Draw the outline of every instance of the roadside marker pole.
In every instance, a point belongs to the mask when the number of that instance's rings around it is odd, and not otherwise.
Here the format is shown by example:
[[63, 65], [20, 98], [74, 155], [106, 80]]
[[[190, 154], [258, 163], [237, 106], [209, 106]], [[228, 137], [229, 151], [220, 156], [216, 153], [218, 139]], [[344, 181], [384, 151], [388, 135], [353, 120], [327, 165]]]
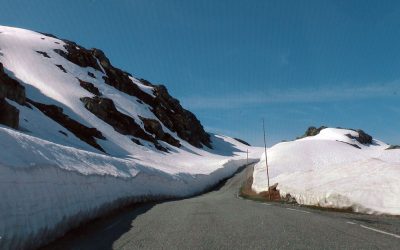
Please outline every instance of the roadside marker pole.
[[267, 160], [268, 159], [267, 156], [266, 138], [265, 131], [265, 126], [264, 117], [263, 120], [263, 126], [264, 142], [265, 158], [266, 167], [267, 171], [268, 187], [269, 200], [271, 200], [270, 184], [269, 177], [269, 172]]
[[246, 165], [248, 165], [248, 150], [247, 148], [247, 159], [246, 163], [247, 163]]

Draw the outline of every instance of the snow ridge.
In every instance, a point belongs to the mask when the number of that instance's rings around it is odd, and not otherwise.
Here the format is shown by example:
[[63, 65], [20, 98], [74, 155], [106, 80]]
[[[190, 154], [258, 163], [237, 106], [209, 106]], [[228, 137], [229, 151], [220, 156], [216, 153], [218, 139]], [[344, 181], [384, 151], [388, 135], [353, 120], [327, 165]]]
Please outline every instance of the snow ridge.
[[[324, 128], [319, 134], [289, 142], [280, 143], [268, 149], [268, 164], [272, 184], [277, 183], [282, 197], [289, 193], [300, 204], [332, 208], [351, 209], [356, 212], [375, 214], [383, 214], [400, 215], [400, 149], [386, 150], [390, 146], [374, 138], [371, 144], [362, 144], [353, 138], [359, 136], [358, 132], [351, 130], [331, 128]], [[261, 156], [260, 162], [255, 166], [253, 177], [254, 181], [252, 187], [257, 192], [265, 191], [267, 184], [265, 164], [265, 155]]]

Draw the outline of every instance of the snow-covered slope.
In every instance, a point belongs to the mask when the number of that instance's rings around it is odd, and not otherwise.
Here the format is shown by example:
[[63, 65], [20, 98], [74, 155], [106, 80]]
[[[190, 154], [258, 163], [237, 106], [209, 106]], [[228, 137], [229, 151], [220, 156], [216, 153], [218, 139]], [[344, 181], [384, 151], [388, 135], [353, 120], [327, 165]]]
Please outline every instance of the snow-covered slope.
[[[319, 134], [288, 142], [279, 143], [268, 150], [268, 161], [271, 184], [278, 183], [278, 188], [282, 196], [289, 194], [301, 204], [344, 209], [351, 208], [357, 212], [367, 213], [400, 214], [400, 149], [385, 150], [390, 146], [373, 138], [372, 143], [363, 144], [358, 141], [359, 133], [352, 130], [327, 128], [322, 130]], [[260, 162], [255, 166], [253, 177], [253, 189], [258, 192], [267, 190], [267, 179], [265, 163], [265, 155], [263, 155]]]
[[226, 136], [208, 134], [193, 114], [182, 108], [178, 101], [170, 96], [164, 86], [154, 85], [145, 80], [137, 78], [113, 66], [101, 50], [94, 49], [88, 50], [73, 43], [56, 37], [22, 29], [0, 26], [0, 188], [1, 192], [0, 215], [0, 249], [19, 249], [28, 246], [39, 246], [85, 220], [93, 217], [124, 202], [163, 197], [183, 197], [197, 193], [235, 172], [238, 167], [246, 163], [246, 149], [251, 159], [257, 159], [260, 153], [259, 149], [248, 146]]

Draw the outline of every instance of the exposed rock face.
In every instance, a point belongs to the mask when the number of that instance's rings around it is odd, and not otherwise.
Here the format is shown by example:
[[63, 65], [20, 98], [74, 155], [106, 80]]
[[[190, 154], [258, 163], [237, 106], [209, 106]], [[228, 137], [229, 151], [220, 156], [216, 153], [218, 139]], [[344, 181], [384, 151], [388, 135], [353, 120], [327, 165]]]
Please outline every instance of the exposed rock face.
[[304, 135], [301, 136], [296, 138], [297, 139], [305, 138], [306, 137], [318, 135], [320, 132], [322, 130], [328, 127], [324, 126], [322, 126], [318, 128], [314, 127], [315, 126], [310, 126], [306, 131]]
[[102, 71], [100, 67], [97, 62], [96, 58], [93, 57], [90, 50], [88, 50], [80, 46], [73, 42], [67, 40], [63, 40], [65, 43], [64, 48], [68, 51], [66, 52], [64, 51], [59, 49], [55, 49], [54, 51], [66, 59], [82, 67], [91, 67], [97, 70]]
[[37, 53], [42, 55], [47, 58], [51, 58], [50, 57], [46, 52], [40, 51], [36, 51]]
[[[347, 129], [354, 131], [358, 133], [358, 136], [352, 136], [351, 134], [347, 134], [345, 135], [351, 139], [354, 139], [360, 143], [363, 144], [369, 144], [373, 143], [373, 138], [362, 130], [360, 129], [354, 130], [356, 129]], [[296, 138], [299, 139], [310, 136], [314, 136], [320, 133], [320, 131], [328, 127], [324, 126], [322, 126], [318, 128], [312, 126], [310, 127], [309, 127], [303, 136]], [[346, 143], [357, 148], [360, 148], [357, 146], [358, 145]], [[339, 127], [339, 129], [343, 129], [341, 128]]]
[[95, 128], [91, 128], [84, 125], [72, 119], [63, 113], [63, 109], [57, 106], [44, 104], [28, 99], [27, 101], [37, 108], [47, 116], [61, 125], [71, 132], [76, 136], [83, 141], [96, 148], [103, 152], [105, 152], [103, 148], [97, 143], [95, 138], [101, 139], [105, 140], [106, 138], [102, 134], [102, 133]]
[[[170, 96], [166, 88], [162, 85], [156, 86], [143, 79], [139, 80], [144, 84], [154, 88], [154, 96], [142, 91], [130, 78], [130, 74], [114, 67], [105, 55], [103, 51], [96, 49], [88, 50], [72, 42], [64, 40], [66, 52], [62, 50], [54, 50], [60, 55], [72, 62], [82, 67], [91, 67], [104, 73], [103, 79], [105, 83], [129, 95], [134, 96], [151, 107], [152, 111], [161, 122], [165, 126], [172, 131], [177, 133], [180, 138], [199, 148], [205, 145], [211, 149], [211, 142], [210, 137], [206, 132], [196, 117], [190, 112], [182, 108], [179, 101]], [[93, 87], [86, 84], [85, 89], [95, 94]], [[177, 144], [170, 139], [163, 138], [163, 140], [168, 140], [172, 145]], [[91, 77], [96, 77], [91, 72]], [[112, 123], [119, 124], [116, 121]]]
[[364, 130], [359, 129], [357, 130], [353, 130], [356, 131], [358, 134], [359, 135], [355, 137], [349, 134], [346, 134], [346, 136], [352, 139], [354, 139], [358, 141], [359, 143], [364, 144], [371, 144], [372, 142], [372, 136], [371, 136], [363, 131]]
[[128, 94], [136, 97], [152, 107], [154, 113], [161, 122], [170, 130], [177, 133], [179, 137], [197, 147], [202, 147], [202, 144], [211, 148], [210, 136], [204, 131], [204, 129], [196, 117], [190, 112], [182, 108], [178, 100], [170, 96], [165, 86], [161, 85], [156, 86], [145, 80], [141, 79], [141, 82], [146, 85], [154, 87], [154, 97], [144, 92], [135, 84], [131, 80], [128, 73], [125, 72], [112, 66], [108, 59], [101, 50], [93, 49], [93, 54], [99, 61], [104, 70], [106, 71], [107, 77], [104, 77], [105, 82], [119, 90]]
[[386, 150], [399, 149], [400, 149], [400, 145], [392, 145], [387, 148], [386, 149]]
[[81, 88], [82, 87], [91, 93], [97, 96], [100, 96], [101, 94], [98, 88], [94, 86], [95, 85], [89, 82], [84, 81], [78, 78], [77, 78], [80, 83]]
[[[96, 96], [92, 98], [88, 97], [81, 98], [81, 100], [84, 104], [86, 109], [87, 109], [99, 118], [110, 125], [118, 132], [124, 135], [131, 135], [145, 140], [151, 142], [155, 145], [157, 149], [165, 151], [167, 150], [159, 144], [155, 138], [143, 131], [141, 127], [137, 124], [133, 118], [122, 113], [117, 110], [112, 100], [110, 99]], [[136, 143], [138, 141], [133, 141]]]
[[22, 105], [26, 105], [25, 89], [19, 82], [12, 78], [8, 76], [5, 72], [2, 64], [0, 62], [0, 124], [8, 126], [17, 130], [19, 126], [19, 110], [15, 107], [6, 101], [5, 98], [12, 100]]
[[153, 112], [162, 123], [168, 128], [172, 131], [177, 133], [179, 137], [193, 145], [193, 146], [201, 148], [202, 144], [212, 149], [211, 143], [210, 136], [205, 132], [203, 127], [200, 122], [193, 113], [182, 108], [178, 100], [170, 96], [164, 85], [159, 85], [155, 87], [155, 94], [156, 96], [152, 104]]
[[2, 124], [10, 127], [16, 129], [18, 129], [19, 125], [19, 110], [15, 107], [8, 103], [4, 98], [0, 98], [0, 124]]
[[19, 82], [12, 78], [7, 75], [4, 71], [3, 65], [0, 62], [0, 97], [5, 97], [18, 103], [22, 105], [24, 105], [26, 101], [25, 90], [24, 86], [22, 86]]
[[146, 131], [154, 135], [156, 139], [165, 141], [166, 142], [176, 147], [180, 147], [181, 146], [180, 142], [173, 137], [173, 136], [168, 133], [164, 132], [161, 125], [157, 120], [140, 117], [144, 124], [144, 127]]

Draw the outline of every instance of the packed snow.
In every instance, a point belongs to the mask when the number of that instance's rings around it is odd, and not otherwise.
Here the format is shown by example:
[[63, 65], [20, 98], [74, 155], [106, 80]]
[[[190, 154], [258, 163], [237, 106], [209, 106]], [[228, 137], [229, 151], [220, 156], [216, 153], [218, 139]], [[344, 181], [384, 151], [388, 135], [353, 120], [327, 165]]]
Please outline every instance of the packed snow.
[[[130, 136], [123, 135], [91, 113], [82, 104], [80, 97], [94, 95], [81, 87], [77, 79], [91, 82], [100, 90], [104, 97], [112, 99], [120, 112], [128, 114], [138, 121], [138, 117], [157, 119], [148, 105], [139, 103], [137, 98], [121, 92], [106, 84], [102, 78], [103, 73], [92, 68], [82, 68], [72, 63], [53, 51], [55, 49], [65, 50], [63, 41], [31, 31], [22, 29], [0, 26], [0, 60], [9, 75], [18, 80], [26, 89], [26, 95], [33, 100], [62, 107], [66, 115], [86, 126], [97, 128], [108, 140], [96, 140], [107, 153], [103, 153], [82, 141], [67, 130], [34, 107], [29, 108], [8, 100], [7, 101], [20, 110], [20, 130], [14, 130], [0, 125], [0, 249], [19, 249], [29, 246], [39, 246], [64, 233], [69, 229], [85, 221], [127, 202], [132, 202], [170, 197], [185, 197], [198, 193], [232, 174], [241, 166], [247, 163], [245, 151], [249, 150], [249, 160], [254, 161], [258, 159], [261, 152], [259, 148], [249, 147], [232, 138], [220, 135], [211, 135], [213, 149], [195, 147], [183, 140], [163, 125], [164, 130], [180, 141], [181, 147], [177, 148], [160, 141], [162, 145], [169, 146], [169, 153], [158, 151], [149, 143], [142, 141], [143, 146], [132, 143]], [[153, 88], [132, 77], [131, 81], [148, 94], [153, 95]], [[65, 73], [54, 65], [62, 65], [68, 73]], [[50, 58], [44, 56], [36, 51], [46, 52]], [[93, 73], [95, 78], [88, 77], [88, 72]]]
[[[385, 150], [390, 146], [378, 140], [373, 140], [372, 144], [364, 145], [345, 135], [359, 136], [357, 132], [350, 130], [330, 128], [325, 128], [317, 135], [293, 141], [280, 143], [268, 149], [267, 153], [270, 178], [270, 185], [278, 183], [277, 187], [282, 197], [289, 193], [300, 204], [342, 209], [352, 209], [356, 212], [372, 214], [381, 214], [400, 215], [400, 149]], [[264, 153], [254, 169], [252, 187], [256, 192], [267, 191], [267, 177]], [[349, 144], [357, 145], [360, 149]]]

